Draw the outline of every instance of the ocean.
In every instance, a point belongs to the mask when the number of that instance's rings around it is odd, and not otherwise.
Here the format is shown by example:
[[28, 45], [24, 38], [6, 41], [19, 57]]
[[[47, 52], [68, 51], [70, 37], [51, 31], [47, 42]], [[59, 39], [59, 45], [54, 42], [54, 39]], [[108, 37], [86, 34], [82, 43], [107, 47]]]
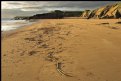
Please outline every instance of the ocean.
[[13, 20], [6, 18], [8, 19], [2, 19], [1, 22], [2, 20], [1, 25], [1, 31], [7, 31], [16, 29], [24, 26], [32, 24], [33, 22], [28, 21], [24, 20]]

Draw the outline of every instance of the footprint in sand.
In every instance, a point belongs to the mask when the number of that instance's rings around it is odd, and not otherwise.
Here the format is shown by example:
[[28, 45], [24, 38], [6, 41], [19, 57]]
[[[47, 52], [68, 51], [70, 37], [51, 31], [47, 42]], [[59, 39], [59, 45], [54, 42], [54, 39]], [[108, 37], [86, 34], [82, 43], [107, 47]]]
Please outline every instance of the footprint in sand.
[[91, 72], [87, 72], [86, 76], [96, 76]]
[[109, 46], [114, 47], [113, 43], [110, 41], [106, 39], [102, 39], [102, 40], [104, 44]]

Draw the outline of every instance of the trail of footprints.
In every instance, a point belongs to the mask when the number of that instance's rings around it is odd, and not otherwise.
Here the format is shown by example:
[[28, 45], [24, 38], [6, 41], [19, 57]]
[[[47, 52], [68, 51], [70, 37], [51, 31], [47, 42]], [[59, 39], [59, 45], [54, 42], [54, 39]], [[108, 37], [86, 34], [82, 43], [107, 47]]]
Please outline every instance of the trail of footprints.
[[[36, 42], [36, 45], [34, 45], [38, 48], [36, 49], [40, 48], [41, 49], [46, 49], [45, 52], [47, 49], [47, 53], [45, 55], [45, 60], [48, 61], [52, 62], [56, 62], [56, 68], [59, 73], [63, 75], [72, 77], [71, 75], [67, 74], [64, 72], [63, 73], [62, 66], [62, 62], [57, 61], [62, 58], [60, 58], [56, 56], [55, 58], [55, 55], [64, 51], [64, 49], [62, 41], [65, 40], [66, 40], [66, 37], [64, 36], [68, 36], [70, 33], [70, 31], [65, 32], [65, 35], [64, 33], [62, 34], [58, 33], [61, 31], [61, 28], [57, 27], [46, 27], [42, 28], [37, 29], [37, 31], [33, 33], [39, 33], [36, 36], [29, 38], [30, 37], [26, 38], [23, 39], [30, 42], [28, 43], [35, 42]], [[37, 53], [38, 52], [40, 52], [35, 50], [33, 51], [28, 52], [29, 54], [27, 55], [31, 56]], [[54, 45], [51, 45], [54, 43], [50, 43], [50, 41], [56, 41]], [[32, 34], [33, 32], [32, 30], [31, 32]], [[61, 41], [59, 41], [60, 39]]]

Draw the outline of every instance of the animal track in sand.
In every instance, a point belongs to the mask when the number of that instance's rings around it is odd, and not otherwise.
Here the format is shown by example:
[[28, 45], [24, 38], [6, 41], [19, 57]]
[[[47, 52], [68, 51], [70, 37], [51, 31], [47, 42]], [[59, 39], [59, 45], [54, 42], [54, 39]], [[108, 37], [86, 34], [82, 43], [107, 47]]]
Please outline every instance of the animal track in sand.
[[117, 24], [121, 24], [121, 21], [117, 22], [115, 23]]
[[109, 27], [112, 29], [120, 29], [117, 27]]
[[[62, 67], [63, 69], [62, 62], [58, 61], [62, 59], [61, 58], [57, 56], [54, 55], [62, 52], [64, 51], [64, 50], [62, 46], [63, 44], [59, 42], [57, 42], [61, 40], [59, 39], [64, 40], [67, 38], [64, 36], [67, 36], [72, 32], [68, 31], [65, 31], [61, 33], [58, 32], [62, 30], [58, 30], [61, 28], [56, 27], [58, 28], [54, 27], [44, 27], [46, 28], [41, 28], [37, 29], [38, 32], [42, 32], [40, 34], [36, 34], [38, 35], [30, 38], [28, 37], [29, 38], [24, 38], [24, 40], [26, 40], [30, 41], [29, 44], [31, 41], [35, 41], [36, 45], [34, 46], [40, 46], [36, 48], [39, 49], [40, 48], [44, 49], [48, 49], [46, 50], [44, 50], [44, 53], [48, 55], [46, 57], [45, 55], [45, 60], [48, 61], [52, 62], [56, 62], [56, 70], [61, 74], [67, 76], [72, 76], [67, 74], [68, 73], [63, 72]], [[57, 41], [56, 42], [57, 46], [55, 48], [55, 45], [50, 45], [52, 44], [48, 42], [52, 40], [53, 42], [53, 39]], [[29, 50], [28, 55], [31, 56], [37, 53], [37, 51], [36, 51], [32, 50], [34, 51], [30, 51]], [[52, 38], [55, 36], [57, 35], [57, 36], [56, 38]], [[32, 30], [31, 33], [33, 33]], [[36, 31], [33, 32], [36, 33]], [[48, 52], [45, 51], [50, 51]], [[62, 34], [63, 36], [61, 36]], [[57, 48], [58, 47], [60, 48]]]
[[94, 76], [94, 73], [90, 72], [88, 72], [87, 71], [86, 76]]
[[32, 38], [24, 38], [24, 40], [35, 41], [36, 41], [34, 37]]
[[[109, 23], [102, 23], [100, 24], [96, 24], [99, 25], [103, 25], [108, 28], [117, 30], [118, 29], [120, 28], [118, 27], [111, 26]], [[120, 22], [117, 22], [117, 24], [120, 24]]]
[[7, 56], [7, 54], [3, 54], [3, 56]]
[[28, 53], [29, 55], [30, 56], [35, 54], [39, 51], [31, 51]]

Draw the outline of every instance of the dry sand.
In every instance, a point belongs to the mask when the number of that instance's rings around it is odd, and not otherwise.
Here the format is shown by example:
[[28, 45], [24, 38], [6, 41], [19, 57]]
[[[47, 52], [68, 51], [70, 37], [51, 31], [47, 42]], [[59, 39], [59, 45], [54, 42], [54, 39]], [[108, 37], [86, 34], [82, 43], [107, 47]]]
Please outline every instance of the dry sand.
[[[121, 20], [115, 19], [62, 19], [52, 19], [48, 20], [45, 20], [34, 24], [28, 27], [21, 28], [17, 30], [13, 31], [9, 33], [8, 34], [4, 33], [2, 39], [2, 81], [121, 81], [121, 24], [116, 24], [116, 22], [121, 21]], [[64, 74], [61, 75], [62, 70]], [[71, 75], [69, 76], [66, 75]]]

